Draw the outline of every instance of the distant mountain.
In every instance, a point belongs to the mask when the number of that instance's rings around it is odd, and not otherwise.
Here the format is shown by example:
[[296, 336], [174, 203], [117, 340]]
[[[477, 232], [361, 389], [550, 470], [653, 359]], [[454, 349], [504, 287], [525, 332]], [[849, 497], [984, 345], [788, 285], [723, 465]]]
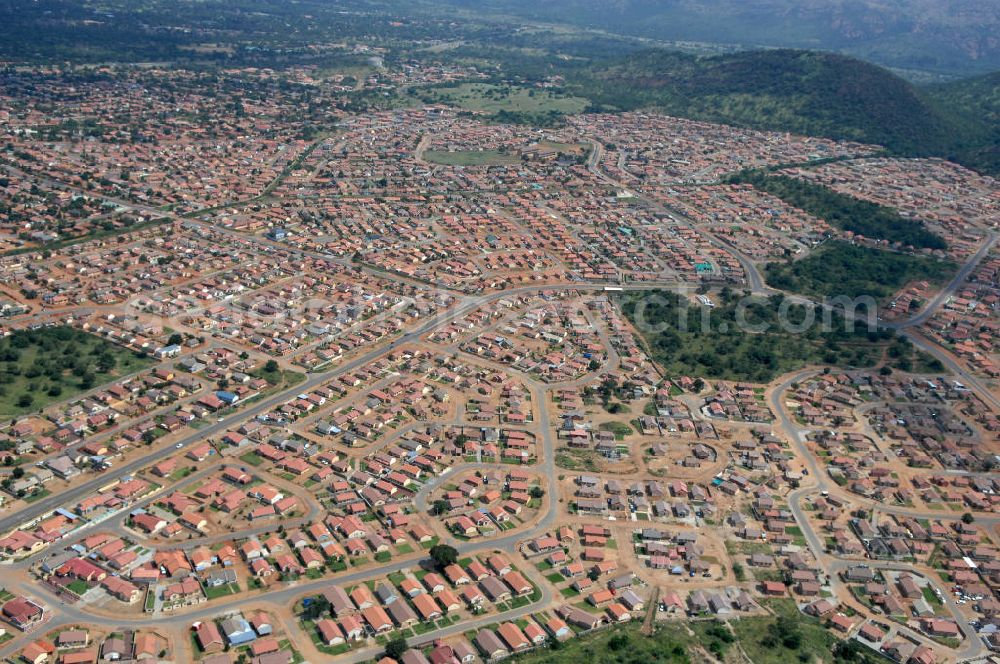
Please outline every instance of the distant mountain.
[[[874, 143], [900, 154], [951, 157], [996, 172], [996, 164], [973, 155], [989, 148], [989, 119], [996, 128], [998, 75], [923, 89], [915, 86], [884, 68], [845, 56], [821, 52], [789, 50], [750, 51], [718, 56], [700, 57], [659, 50], [637, 52], [618, 60], [595, 65], [569, 74], [568, 91], [591, 99], [594, 110], [624, 110], [651, 107], [673, 115], [756, 128], [792, 132]], [[986, 115], [982, 108], [992, 109], [993, 116]]]
[[1000, 4], [994, 0], [549, 0], [538, 2], [525, 0], [444, 0], [480, 12], [497, 12], [531, 19], [567, 23], [663, 40], [681, 40], [731, 44], [742, 47], [790, 47], [839, 51], [895, 68], [957, 76], [966, 76], [1000, 69]]

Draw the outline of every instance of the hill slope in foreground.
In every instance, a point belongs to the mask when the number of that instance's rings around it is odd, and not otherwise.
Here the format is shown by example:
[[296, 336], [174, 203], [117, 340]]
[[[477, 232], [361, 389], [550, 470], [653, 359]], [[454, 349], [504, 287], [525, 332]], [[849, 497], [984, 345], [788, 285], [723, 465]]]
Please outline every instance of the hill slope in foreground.
[[925, 88], [917, 87], [879, 66], [836, 54], [791, 50], [755, 51], [707, 57], [698, 57], [669, 51], [649, 50], [573, 72], [569, 77], [569, 91], [591, 99], [595, 108], [624, 110], [651, 107], [673, 115], [768, 130], [785, 131], [879, 144], [898, 154], [945, 157], [985, 171], [997, 172], [996, 137], [1000, 132], [995, 121], [1000, 105], [996, 75]]

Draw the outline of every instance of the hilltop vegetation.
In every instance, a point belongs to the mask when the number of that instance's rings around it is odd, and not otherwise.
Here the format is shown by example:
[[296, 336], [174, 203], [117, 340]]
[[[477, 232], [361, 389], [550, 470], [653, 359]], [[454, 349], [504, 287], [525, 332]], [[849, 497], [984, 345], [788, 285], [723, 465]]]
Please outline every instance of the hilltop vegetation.
[[896, 210], [834, 191], [827, 187], [797, 178], [768, 174], [762, 171], [745, 171], [730, 178], [729, 182], [750, 184], [756, 189], [770, 193], [791, 205], [826, 221], [835, 227], [871, 239], [896, 243], [916, 248], [944, 249], [948, 246], [942, 238], [926, 229], [921, 221], [901, 217]]
[[956, 144], [953, 151], [945, 155], [960, 163], [984, 173], [1000, 174], [1000, 71], [990, 75], [922, 88], [923, 95], [943, 113], [954, 115], [968, 130], [968, 134]]
[[652, 49], [631, 54], [619, 60], [593, 66], [570, 75], [568, 89], [593, 101], [595, 110], [624, 110], [651, 107], [672, 115], [767, 130], [785, 131], [882, 145], [899, 154], [946, 156], [978, 135], [976, 124], [971, 118], [945, 112], [941, 104], [930, 103], [916, 87], [881, 67], [847, 57], [825, 53], [783, 50], [745, 52], [718, 56], [702, 57]]

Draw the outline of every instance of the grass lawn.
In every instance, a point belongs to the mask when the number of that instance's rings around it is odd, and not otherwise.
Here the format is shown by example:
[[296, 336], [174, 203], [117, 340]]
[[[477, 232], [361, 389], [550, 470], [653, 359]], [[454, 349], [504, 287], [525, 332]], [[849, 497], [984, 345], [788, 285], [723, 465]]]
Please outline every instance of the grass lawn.
[[51, 491], [43, 488], [29, 495], [24, 498], [25, 502], [30, 504], [47, 496], [51, 494]]
[[419, 622], [413, 626], [413, 629], [416, 634], [419, 635], [425, 634], [437, 628], [435, 624], [431, 622]]
[[188, 476], [195, 471], [193, 467], [187, 466], [189, 467], [183, 467], [175, 471], [169, 475], [169, 479], [176, 482]]
[[613, 421], [601, 423], [598, 428], [603, 431], [612, 432], [616, 440], [621, 440], [626, 436], [630, 435], [633, 431], [629, 425], [623, 422]]
[[77, 579], [66, 585], [66, 588], [76, 595], [79, 596], [85, 593], [89, 590], [89, 586], [83, 579]]
[[258, 455], [254, 452], [249, 452], [240, 456], [239, 459], [245, 463], [252, 466], [258, 466], [262, 464], [264, 460]]
[[206, 586], [204, 590], [206, 598], [210, 600], [236, 593], [240, 590], [238, 584], [232, 583], [234, 584], [226, 584], [215, 587]]
[[564, 95], [560, 95], [547, 91], [514, 86], [499, 86], [483, 83], [468, 83], [457, 86], [432, 89], [427, 92], [437, 101], [457, 106], [467, 110], [495, 114], [503, 112], [530, 114], [544, 114], [552, 112], [562, 114], [570, 114], [582, 112], [588, 103], [586, 99]]
[[437, 164], [449, 166], [481, 166], [514, 164], [520, 162], [516, 155], [505, 153], [495, 150], [487, 150], [446, 151], [427, 150], [423, 156], [426, 161]]
[[62, 326], [18, 331], [0, 341], [0, 417], [8, 418], [39, 411], [54, 402], [64, 400], [113, 380], [118, 377], [134, 373], [149, 367], [154, 363], [152, 359], [71, 327]]

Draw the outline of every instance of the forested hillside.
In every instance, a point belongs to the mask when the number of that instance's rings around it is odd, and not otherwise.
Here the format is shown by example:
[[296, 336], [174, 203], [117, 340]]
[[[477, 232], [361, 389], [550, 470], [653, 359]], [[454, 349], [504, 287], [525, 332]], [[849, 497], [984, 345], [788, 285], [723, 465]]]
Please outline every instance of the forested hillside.
[[[953, 157], [964, 161], [984, 148], [989, 133], [982, 118], [966, 109], [980, 102], [978, 88], [951, 97], [951, 91], [965, 91], [962, 83], [926, 92], [881, 67], [845, 56], [806, 51], [770, 50], [701, 57], [653, 49], [570, 73], [569, 90], [594, 102], [594, 110], [622, 110], [651, 107], [680, 116], [765, 129], [802, 133], [880, 144], [899, 154]], [[979, 158], [973, 162], [982, 167], [985, 162]]]

